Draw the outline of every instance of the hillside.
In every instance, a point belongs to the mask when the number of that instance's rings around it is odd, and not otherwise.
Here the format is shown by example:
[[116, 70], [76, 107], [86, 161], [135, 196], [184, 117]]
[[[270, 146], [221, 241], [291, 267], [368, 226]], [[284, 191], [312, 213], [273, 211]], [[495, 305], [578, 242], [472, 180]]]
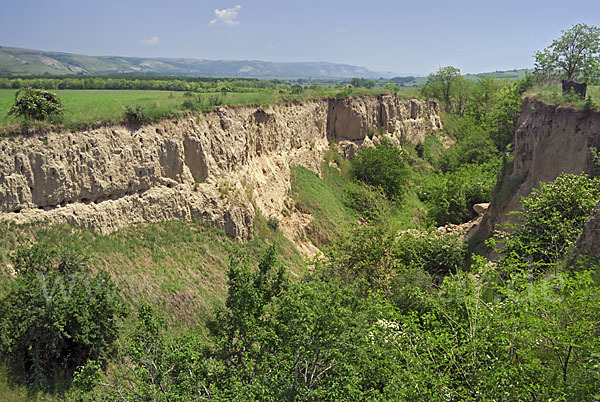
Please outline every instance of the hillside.
[[16, 48], [0, 46], [0, 74], [45, 74], [60, 75], [83, 74], [87, 75], [120, 74], [143, 74], [224, 77], [277, 78], [351, 78], [355, 77], [378, 78], [381, 74], [360, 66], [320, 62], [269, 62], [253, 60], [213, 60], [186, 58], [153, 58], [106, 56], [94, 56]]
[[[510, 251], [494, 261], [468, 254], [462, 225], [479, 213], [478, 223], [501, 171], [518, 174], [521, 181], [495, 191], [493, 204], [503, 193], [509, 200], [529, 192], [525, 186], [566, 171], [576, 173], [593, 167], [587, 147], [598, 146], [596, 112], [529, 101], [522, 106], [523, 83], [504, 82], [496, 88], [504, 98], [489, 97], [489, 105], [475, 101], [478, 123], [465, 113], [441, 113], [437, 102], [384, 95], [314, 98], [263, 105], [223, 105], [204, 112], [188, 112], [142, 124], [117, 123], [71, 131], [54, 128], [8, 135], [0, 141], [0, 303], [3, 354], [0, 366], [0, 399], [39, 400], [150, 400], [191, 399], [192, 395], [225, 401], [245, 399], [372, 400], [431, 400], [471, 400], [507, 391], [517, 401], [566, 395], [568, 400], [587, 400], [594, 383], [596, 357], [600, 311], [599, 289], [590, 274], [573, 264], [561, 269], [567, 250], [552, 261], [542, 261], [527, 248], [513, 248], [558, 232], [569, 245], [579, 238], [579, 253], [597, 253], [598, 209], [589, 217], [600, 196], [600, 180], [583, 175], [557, 179], [554, 189], [573, 182], [579, 186], [576, 219], [563, 215], [563, 197], [534, 199], [553, 220], [532, 238], [529, 226], [504, 235]], [[93, 336], [109, 336], [105, 349], [114, 341], [115, 355], [86, 355], [88, 329]], [[496, 128], [497, 144], [482, 126], [497, 114], [522, 117]], [[107, 307], [123, 298], [127, 315], [120, 317], [97, 305], [109, 294]], [[554, 353], [557, 338], [562, 352], [575, 356], [566, 371]], [[115, 331], [96, 325], [90, 318], [106, 312]], [[62, 361], [72, 355], [74, 341], [84, 351], [74, 363]], [[514, 140], [514, 172], [504, 142]], [[39, 358], [36, 349], [55, 350], [56, 359]], [[92, 293], [100, 276], [106, 293]], [[457, 369], [447, 377], [438, 375], [449, 366]], [[54, 336], [58, 338], [28, 338], [30, 333]], [[561, 318], [578, 316], [565, 326]]]

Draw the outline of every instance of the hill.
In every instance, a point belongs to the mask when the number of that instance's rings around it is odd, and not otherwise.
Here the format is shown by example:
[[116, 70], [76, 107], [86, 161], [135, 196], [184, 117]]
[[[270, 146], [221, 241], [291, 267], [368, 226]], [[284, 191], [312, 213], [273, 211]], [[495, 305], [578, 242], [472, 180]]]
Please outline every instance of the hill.
[[354, 77], [377, 78], [382, 75], [363, 67], [343, 64], [320, 62], [269, 62], [253, 60], [212, 60], [188, 58], [155, 58], [104, 56], [91, 56], [76, 54], [35, 50], [0, 46], [0, 74], [46, 74], [59, 75], [82, 74], [87, 75], [118, 74], [147, 74], [226, 77], [277, 78], [350, 78]]

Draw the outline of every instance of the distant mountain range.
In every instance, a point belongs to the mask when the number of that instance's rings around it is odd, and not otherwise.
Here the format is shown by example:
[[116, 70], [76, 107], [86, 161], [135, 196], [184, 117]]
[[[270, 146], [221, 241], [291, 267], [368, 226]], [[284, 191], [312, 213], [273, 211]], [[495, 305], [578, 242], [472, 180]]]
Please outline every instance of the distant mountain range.
[[75, 74], [94, 75], [117, 74], [147, 74], [221, 77], [278, 78], [377, 78], [391, 75], [373, 71], [363, 67], [343, 64], [320, 62], [269, 62], [250, 60], [245, 61], [229, 60], [214, 60], [183, 58], [153, 58], [106, 56], [91, 56], [68, 53], [52, 52], [0, 46], [0, 74], [45, 74], [60, 75]]

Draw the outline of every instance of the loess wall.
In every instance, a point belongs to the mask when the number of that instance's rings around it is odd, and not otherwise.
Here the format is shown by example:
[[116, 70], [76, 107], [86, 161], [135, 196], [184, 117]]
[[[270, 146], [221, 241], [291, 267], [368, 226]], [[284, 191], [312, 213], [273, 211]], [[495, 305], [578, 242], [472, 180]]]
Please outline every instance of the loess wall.
[[[520, 209], [520, 199], [528, 194], [542, 182], [552, 181], [563, 172], [575, 174], [582, 173], [597, 174], [590, 147], [600, 148], [600, 112], [592, 110], [586, 111], [563, 106], [551, 105], [527, 97], [523, 102], [522, 110], [516, 129], [514, 143], [514, 160], [512, 170], [504, 179], [505, 184], [511, 182], [516, 183], [515, 188], [499, 203], [493, 201], [482, 222], [482, 226], [489, 235], [498, 226], [512, 217], [505, 215], [510, 211]], [[592, 231], [590, 226], [585, 244], [591, 243], [591, 235], [598, 230]], [[600, 236], [595, 236], [596, 240], [600, 241]]]
[[426, 135], [441, 128], [437, 104], [429, 101], [401, 100], [390, 96], [316, 100], [264, 108], [248, 107], [228, 107], [200, 116], [166, 120], [137, 128], [120, 125], [79, 132], [58, 132], [6, 138], [0, 141], [0, 219], [10, 219], [19, 222], [43, 221], [75, 224], [105, 233], [109, 233], [131, 223], [203, 217], [236, 238], [247, 241], [252, 235], [252, 223], [258, 209], [267, 216], [282, 218], [282, 210], [290, 201], [290, 165], [302, 165], [318, 173], [330, 139], [357, 147], [370, 143], [369, 137], [377, 128], [396, 143], [422, 141]]

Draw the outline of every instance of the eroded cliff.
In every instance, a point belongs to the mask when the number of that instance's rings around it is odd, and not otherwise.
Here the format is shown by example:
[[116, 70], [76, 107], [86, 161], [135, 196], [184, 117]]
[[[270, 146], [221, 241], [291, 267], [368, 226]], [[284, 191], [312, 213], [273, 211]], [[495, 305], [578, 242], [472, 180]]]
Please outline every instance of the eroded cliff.
[[520, 198], [531, 193], [532, 189], [539, 187], [539, 183], [552, 181], [563, 172], [576, 174], [580, 173], [597, 174], [590, 147], [600, 148], [600, 111], [582, 110], [564, 106], [550, 105], [531, 98], [526, 98], [523, 102], [522, 111], [518, 122], [514, 140], [514, 159], [512, 166], [503, 179], [503, 187], [491, 205], [482, 222], [482, 227], [489, 235], [501, 224], [509, 219], [516, 219], [515, 215], [506, 215], [511, 211], [520, 209]]
[[253, 221], [257, 211], [283, 219], [282, 211], [290, 202], [290, 165], [302, 165], [318, 173], [330, 139], [360, 146], [378, 129], [396, 143], [407, 141], [417, 142], [441, 127], [437, 104], [429, 101], [401, 100], [390, 96], [341, 99], [321, 99], [286, 105], [274, 105], [266, 108], [246, 107], [221, 108], [205, 115], [163, 121], [135, 129], [121, 125], [80, 132], [55, 132], [39, 135], [14, 137], [0, 140], [0, 218], [24, 222], [40, 220], [73, 224], [108, 233], [135, 222], [148, 222], [202, 216], [232, 236], [244, 240], [251, 238]]

